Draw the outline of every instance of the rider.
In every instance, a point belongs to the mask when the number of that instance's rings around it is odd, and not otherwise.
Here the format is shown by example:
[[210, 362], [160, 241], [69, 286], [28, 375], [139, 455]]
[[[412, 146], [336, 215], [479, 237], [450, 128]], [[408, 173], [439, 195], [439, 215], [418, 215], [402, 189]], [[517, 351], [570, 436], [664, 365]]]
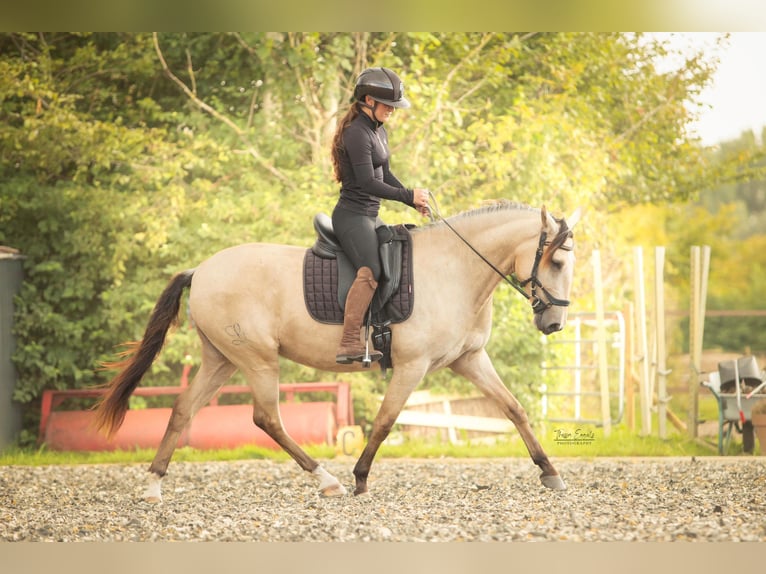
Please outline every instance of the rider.
[[[332, 215], [333, 228], [342, 248], [357, 271], [355, 279], [348, 293], [344, 311], [344, 331], [336, 356], [336, 362], [343, 364], [361, 361], [365, 354], [365, 347], [360, 341], [360, 330], [367, 310], [377, 287], [381, 271], [378, 249], [378, 242], [375, 230], [381, 199], [395, 200], [411, 206], [427, 216], [428, 190], [419, 188], [406, 188], [391, 172], [389, 166], [390, 154], [386, 130], [383, 126], [396, 108], [410, 108], [410, 102], [403, 96], [403, 84], [397, 74], [386, 67], [366, 68], [357, 78], [353, 101], [348, 111], [339, 123], [332, 143], [332, 156], [335, 178], [341, 185], [340, 196]], [[372, 350], [369, 357], [374, 361], [381, 358], [383, 354]]]

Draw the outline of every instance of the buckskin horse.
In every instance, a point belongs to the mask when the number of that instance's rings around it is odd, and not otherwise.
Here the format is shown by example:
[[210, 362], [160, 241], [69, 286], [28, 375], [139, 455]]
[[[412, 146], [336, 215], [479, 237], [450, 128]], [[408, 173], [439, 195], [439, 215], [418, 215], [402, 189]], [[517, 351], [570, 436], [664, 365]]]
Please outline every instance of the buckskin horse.
[[[579, 209], [567, 220], [554, 218], [547, 210], [501, 200], [412, 230], [412, 256], [415, 292], [419, 294], [408, 320], [392, 326], [392, 375], [366, 445], [353, 470], [356, 495], [368, 492], [367, 479], [375, 456], [410, 395], [426, 374], [445, 367], [468, 379], [499, 406], [516, 427], [536, 465], [540, 468], [542, 485], [559, 491], [567, 488], [535, 436], [523, 407], [504, 385], [485, 350], [491, 332], [493, 292], [502, 280], [509, 282], [531, 302], [536, 328], [546, 335], [561, 330], [565, 324], [574, 265], [572, 229], [580, 216]], [[306, 309], [301, 278], [305, 247], [252, 242], [222, 250], [194, 268], [175, 274], [157, 301], [142, 340], [136, 343], [114, 367], [120, 369], [96, 408], [97, 425], [110, 435], [123, 423], [130, 396], [162, 348], [166, 334], [177, 319], [182, 292], [190, 286], [189, 309], [201, 342], [201, 364], [190, 385], [176, 400], [162, 441], [150, 466], [145, 499], [155, 503], [161, 501], [161, 484], [183, 428], [239, 368], [253, 392], [253, 421], [316, 479], [322, 496], [346, 495], [346, 488], [309, 455], [285, 432], [279, 413], [279, 356], [317, 369], [334, 372], [360, 371], [362, 364], [337, 365], [334, 354], [343, 327], [314, 321]]]

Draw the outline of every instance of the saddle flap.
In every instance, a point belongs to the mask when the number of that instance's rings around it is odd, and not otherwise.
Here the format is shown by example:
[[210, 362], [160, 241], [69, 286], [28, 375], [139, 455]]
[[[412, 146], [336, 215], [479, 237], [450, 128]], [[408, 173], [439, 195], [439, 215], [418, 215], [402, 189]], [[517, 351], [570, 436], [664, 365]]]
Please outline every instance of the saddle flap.
[[393, 321], [398, 322], [406, 319], [412, 311], [412, 270], [411, 239], [409, 229], [405, 225], [387, 226], [385, 231], [379, 231], [378, 237], [388, 238], [387, 242], [379, 244], [382, 268], [381, 279], [372, 304], [373, 318], [375, 322]]
[[[401, 262], [400, 256], [397, 258], [394, 250], [397, 246], [394, 242], [394, 229], [387, 225], [376, 228], [376, 234], [378, 239], [381, 268], [381, 276], [380, 281], [387, 280], [391, 280], [393, 276], [393, 268]], [[393, 262], [391, 259], [396, 257], [399, 261]], [[401, 244], [398, 244], [399, 250], [401, 249]]]

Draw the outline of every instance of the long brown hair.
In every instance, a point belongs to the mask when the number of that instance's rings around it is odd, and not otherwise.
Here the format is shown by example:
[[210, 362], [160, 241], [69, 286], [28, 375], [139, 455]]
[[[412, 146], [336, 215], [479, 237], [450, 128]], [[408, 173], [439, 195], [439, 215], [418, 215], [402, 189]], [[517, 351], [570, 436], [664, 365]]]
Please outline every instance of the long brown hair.
[[346, 113], [338, 122], [335, 133], [332, 140], [331, 156], [333, 167], [334, 177], [337, 182], [341, 182], [340, 157], [344, 151], [343, 142], [343, 132], [359, 114], [360, 110], [357, 102], [353, 102], [350, 106]]

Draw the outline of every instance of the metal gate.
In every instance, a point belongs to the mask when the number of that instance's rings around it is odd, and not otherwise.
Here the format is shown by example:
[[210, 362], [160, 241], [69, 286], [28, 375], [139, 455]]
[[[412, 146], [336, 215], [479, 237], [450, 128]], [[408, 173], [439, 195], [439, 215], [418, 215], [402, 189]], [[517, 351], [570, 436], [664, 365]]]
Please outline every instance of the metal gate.
[[[569, 314], [567, 334], [573, 333], [573, 338], [559, 338], [555, 335], [542, 338], [547, 348], [546, 359], [542, 365], [544, 383], [541, 387], [542, 418], [549, 422], [569, 422], [602, 425], [604, 420], [600, 417], [599, 352], [607, 353], [607, 368], [609, 383], [610, 409], [612, 424], [617, 424], [623, 416], [625, 401], [625, 352], [626, 330], [625, 322], [622, 312], [604, 312], [605, 344], [603, 350], [595, 334], [597, 326], [596, 312], [577, 312]], [[591, 401], [596, 404], [595, 408], [590, 406]]]

